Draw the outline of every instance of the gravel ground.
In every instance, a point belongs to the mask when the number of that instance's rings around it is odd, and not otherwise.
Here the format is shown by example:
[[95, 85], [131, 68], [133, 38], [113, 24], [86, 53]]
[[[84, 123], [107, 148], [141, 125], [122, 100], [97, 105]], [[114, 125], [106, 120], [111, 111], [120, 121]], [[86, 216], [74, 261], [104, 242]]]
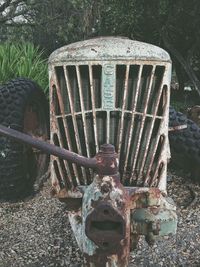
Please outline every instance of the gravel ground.
[[[0, 203], [0, 267], [25, 267], [53, 267], [72, 266], [76, 263], [80, 263], [82, 257], [68, 223], [67, 213], [63, 205], [49, 196], [49, 192], [50, 182], [47, 182], [41, 192], [33, 198], [23, 202], [13, 203]], [[154, 267], [163, 266], [200, 266], [200, 202], [199, 198], [200, 194], [200, 186], [192, 184], [191, 180], [182, 178], [170, 171], [168, 186], [169, 195], [173, 196], [178, 208], [177, 211], [179, 219], [177, 237], [167, 237], [157, 241], [153, 247], [148, 247], [143, 238], [140, 242], [137, 250], [131, 253], [130, 264], [131, 267], [150, 266]], [[195, 194], [195, 201], [191, 202]]]

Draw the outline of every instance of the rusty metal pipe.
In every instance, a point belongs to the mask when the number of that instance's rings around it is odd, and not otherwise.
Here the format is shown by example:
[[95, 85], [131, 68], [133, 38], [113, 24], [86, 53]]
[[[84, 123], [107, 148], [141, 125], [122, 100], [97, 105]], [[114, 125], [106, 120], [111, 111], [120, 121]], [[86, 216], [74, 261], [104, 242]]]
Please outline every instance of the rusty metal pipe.
[[48, 143], [44, 141], [39, 140], [28, 135], [15, 130], [4, 126], [0, 125], [0, 135], [6, 136], [11, 138], [15, 140], [31, 146], [36, 148], [42, 151], [47, 154], [56, 156], [60, 158], [68, 161], [72, 163], [75, 163], [82, 166], [94, 169], [98, 168], [97, 167], [97, 162], [96, 158], [87, 158], [78, 154]]

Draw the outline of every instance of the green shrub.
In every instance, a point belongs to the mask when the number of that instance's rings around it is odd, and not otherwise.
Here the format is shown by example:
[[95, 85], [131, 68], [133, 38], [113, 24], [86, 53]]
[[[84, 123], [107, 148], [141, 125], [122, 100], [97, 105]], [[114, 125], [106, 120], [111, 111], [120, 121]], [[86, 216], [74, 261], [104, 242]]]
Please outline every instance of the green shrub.
[[46, 93], [48, 89], [48, 74], [47, 61], [43, 57], [43, 51], [40, 51], [39, 47], [35, 47], [32, 43], [19, 44], [15, 44], [5, 43], [0, 45], [0, 85], [14, 78], [21, 77], [26, 77], [31, 79], [37, 82], [41, 87], [44, 91]]

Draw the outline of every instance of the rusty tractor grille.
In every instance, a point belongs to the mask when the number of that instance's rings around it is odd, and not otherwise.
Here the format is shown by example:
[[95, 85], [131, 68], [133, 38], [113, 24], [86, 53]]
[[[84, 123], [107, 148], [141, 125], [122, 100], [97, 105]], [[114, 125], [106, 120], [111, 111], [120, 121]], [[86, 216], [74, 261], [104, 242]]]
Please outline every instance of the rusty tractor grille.
[[[167, 163], [162, 156], [163, 150], [166, 144], [167, 138], [162, 130], [167, 107], [168, 91], [167, 85], [164, 84], [163, 79], [165, 72], [165, 65], [148, 64], [140, 65], [113, 64], [111, 67], [107, 66], [107, 72], [108, 76], [104, 76], [105, 65], [73, 65], [57, 66], [53, 68], [54, 76], [52, 88], [52, 126], [53, 130], [52, 139], [53, 143], [80, 154], [89, 157], [93, 157], [98, 151], [101, 144], [110, 143], [114, 145], [119, 156], [119, 168], [123, 184], [127, 186], [157, 186]], [[94, 175], [92, 170], [77, 166], [62, 160], [55, 159], [53, 164], [57, 178], [60, 182], [60, 186], [66, 186], [70, 189], [78, 185], [85, 185], [91, 183]]]

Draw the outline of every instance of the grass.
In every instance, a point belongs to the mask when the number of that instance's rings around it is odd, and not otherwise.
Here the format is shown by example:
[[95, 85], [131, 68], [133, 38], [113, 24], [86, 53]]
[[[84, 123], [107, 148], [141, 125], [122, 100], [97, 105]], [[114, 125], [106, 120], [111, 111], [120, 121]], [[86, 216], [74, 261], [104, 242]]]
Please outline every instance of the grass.
[[0, 84], [6, 83], [8, 81], [14, 78], [21, 77], [26, 77], [31, 79], [38, 83], [44, 91], [46, 94], [48, 90], [48, 73], [47, 60], [43, 56], [43, 52], [37, 47], [30, 43], [20, 44], [15, 44], [5, 43], [0, 45]]

